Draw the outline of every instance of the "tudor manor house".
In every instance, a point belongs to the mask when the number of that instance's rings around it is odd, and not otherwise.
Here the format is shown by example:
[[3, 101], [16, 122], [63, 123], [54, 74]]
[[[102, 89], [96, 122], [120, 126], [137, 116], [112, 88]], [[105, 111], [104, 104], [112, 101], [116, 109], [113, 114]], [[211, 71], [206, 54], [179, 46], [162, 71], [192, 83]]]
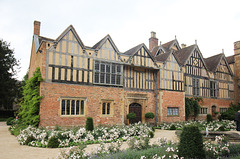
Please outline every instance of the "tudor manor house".
[[[109, 34], [91, 47], [85, 45], [72, 25], [67, 28], [63, 32], [58, 38], [52, 39], [40, 36], [40, 21], [34, 21], [34, 30], [29, 71], [29, 77], [32, 77], [35, 70], [39, 67], [44, 80], [40, 83], [40, 94], [43, 98], [40, 105], [40, 126], [70, 126], [85, 125], [86, 117], [93, 117], [94, 125], [107, 124], [114, 124], [119, 125], [128, 123], [126, 115], [131, 112], [136, 113], [136, 118], [129, 123], [142, 122], [172, 122], [185, 120], [185, 98], [200, 97], [204, 100], [200, 102], [201, 110], [198, 119], [206, 119], [207, 114], [215, 115], [214, 111], [221, 113], [227, 110], [231, 103], [239, 103], [240, 73], [240, 41], [234, 42], [234, 55], [226, 57], [223, 52], [207, 58], [204, 58], [197, 44], [187, 46], [183, 44], [180, 46], [176, 38], [164, 44], [159, 43], [155, 32], [151, 32], [151, 36], [149, 39], [149, 48], [143, 43], [133, 47], [125, 52], [120, 52]], [[145, 118], [146, 112], [154, 112], [155, 118], [150, 120]]]

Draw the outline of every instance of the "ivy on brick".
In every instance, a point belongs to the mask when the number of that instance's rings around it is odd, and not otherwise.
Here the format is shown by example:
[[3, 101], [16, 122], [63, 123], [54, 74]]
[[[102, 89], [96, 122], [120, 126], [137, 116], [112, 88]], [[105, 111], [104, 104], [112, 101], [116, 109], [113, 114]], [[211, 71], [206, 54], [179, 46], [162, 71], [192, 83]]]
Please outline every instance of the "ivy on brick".
[[185, 101], [185, 116], [187, 121], [189, 117], [192, 116], [194, 117], [194, 121], [195, 119], [199, 114], [200, 112], [200, 107], [199, 102], [202, 101], [202, 98], [198, 97], [194, 98], [187, 98], [186, 96]]
[[40, 121], [40, 117], [39, 112], [40, 102], [42, 98], [39, 94], [39, 89], [40, 83], [42, 80], [40, 69], [41, 68], [37, 68], [33, 75], [34, 76], [27, 80], [26, 79], [26, 83], [23, 87], [23, 99], [22, 101], [20, 110], [18, 115], [21, 119], [22, 123], [27, 125], [38, 126]]

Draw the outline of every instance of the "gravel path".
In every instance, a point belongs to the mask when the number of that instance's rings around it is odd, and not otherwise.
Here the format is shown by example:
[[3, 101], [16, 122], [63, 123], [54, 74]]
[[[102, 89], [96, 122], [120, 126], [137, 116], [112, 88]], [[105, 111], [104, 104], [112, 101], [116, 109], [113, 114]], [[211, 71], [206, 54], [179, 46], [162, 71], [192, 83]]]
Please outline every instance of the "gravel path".
[[[10, 134], [8, 130], [9, 127], [4, 123], [6, 122], [0, 122], [0, 159], [49, 159], [56, 158], [61, 151], [65, 149], [61, 148], [54, 149], [48, 148], [39, 148], [22, 145], [20, 145], [17, 141], [16, 137]], [[178, 140], [176, 134], [175, 136], [175, 131], [160, 130], [156, 130], [154, 138], [150, 140], [150, 143], [154, 143], [157, 139], [158, 138], [162, 138], [166, 137], [169, 140], [177, 141]], [[89, 152], [95, 151], [95, 150], [99, 144], [95, 144], [91, 145], [88, 145], [85, 151], [91, 153]], [[125, 149], [128, 147], [126, 143], [122, 143], [124, 144], [121, 147], [121, 149]]]

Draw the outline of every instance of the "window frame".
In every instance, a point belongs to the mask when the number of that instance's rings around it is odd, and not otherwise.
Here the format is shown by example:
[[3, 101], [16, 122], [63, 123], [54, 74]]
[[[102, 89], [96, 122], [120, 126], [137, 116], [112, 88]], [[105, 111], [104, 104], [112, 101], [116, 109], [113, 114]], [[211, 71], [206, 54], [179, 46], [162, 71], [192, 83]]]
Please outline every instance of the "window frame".
[[208, 114], [208, 108], [205, 107], [201, 107], [200, 110], [200, 114], [203, 115]]
[[[179, 116], [179, 107], [167, 107], [167, 116]], [[178, 112], [176, 114], [173, 112]], [[175, 111], [176, 110], [178, 111]]]
[[114, 113], [114, 102], [113, 101], [115, 100], [103, 100], [99, 103], [101, 103], [100, 109], [101, 113], [100, 115], [103, 117], [112, 117]]
[[[93, 82], [94, 84], [103, 85], [124, 86], [123, 85], [123, 65], [116, 63], [102, 61], [96, 60], [95, 62], [94, 60]], [[98, 69], [96, 69], [97, 67], [96, 67], [98, 63]], [[106, 77], [108, 76], [109, 78]]]
[[193, 96], [200, 96], [200, 79], [198, 78], [192, 78], [192, 92]]
[[221, 107], [223, 108], [219, 108], [219, 110], [220, 114], [227, 111], [229, 108], [227, 108]]
[[[78, 117], [85, 116], [86, 114], [86, 108], [87, 108], [86, 106], [87, 98], [79, 97], [61, 97], [59, 98], [60, 104], [60, 110], [59, 112], [61, 117]], [[68, 103], [69, 100], [69, 113], [67, 113]], [[66, 113], [63, 113], [63, 107], [65, 111], [64, 112]], [[65, 104], [64, 103], [64, 108], [63, 105], [63, 100]], [[77, 101], [79, 101], [79, 104], [77, 104]], [[73, 107], [74, 109], [74, 114], [73, 111]], [[74, 100], [74, 105], [73, 103]], [[78, 112], [80, 113], [77, 113]]]
[[210, 95], [212, 98], [216, 98], [217, 96], [217, 82], [215, 81], [210, 80]]

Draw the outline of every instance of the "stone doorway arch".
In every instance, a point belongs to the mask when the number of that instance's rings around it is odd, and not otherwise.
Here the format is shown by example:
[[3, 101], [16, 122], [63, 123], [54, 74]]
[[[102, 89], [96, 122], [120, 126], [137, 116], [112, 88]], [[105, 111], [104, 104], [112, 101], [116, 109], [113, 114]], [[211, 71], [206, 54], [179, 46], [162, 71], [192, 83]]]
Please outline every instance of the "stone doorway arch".
[[134, 119], [129, 119], [129, 124], [132, 124], [140, 122], [138, 121], [142, 122], [142, 106], [140, 104], [136, 103], [133, 103], [129, 105], [129, 113], [133, 112], [134, 113], [136, 114], [136, 118]]

